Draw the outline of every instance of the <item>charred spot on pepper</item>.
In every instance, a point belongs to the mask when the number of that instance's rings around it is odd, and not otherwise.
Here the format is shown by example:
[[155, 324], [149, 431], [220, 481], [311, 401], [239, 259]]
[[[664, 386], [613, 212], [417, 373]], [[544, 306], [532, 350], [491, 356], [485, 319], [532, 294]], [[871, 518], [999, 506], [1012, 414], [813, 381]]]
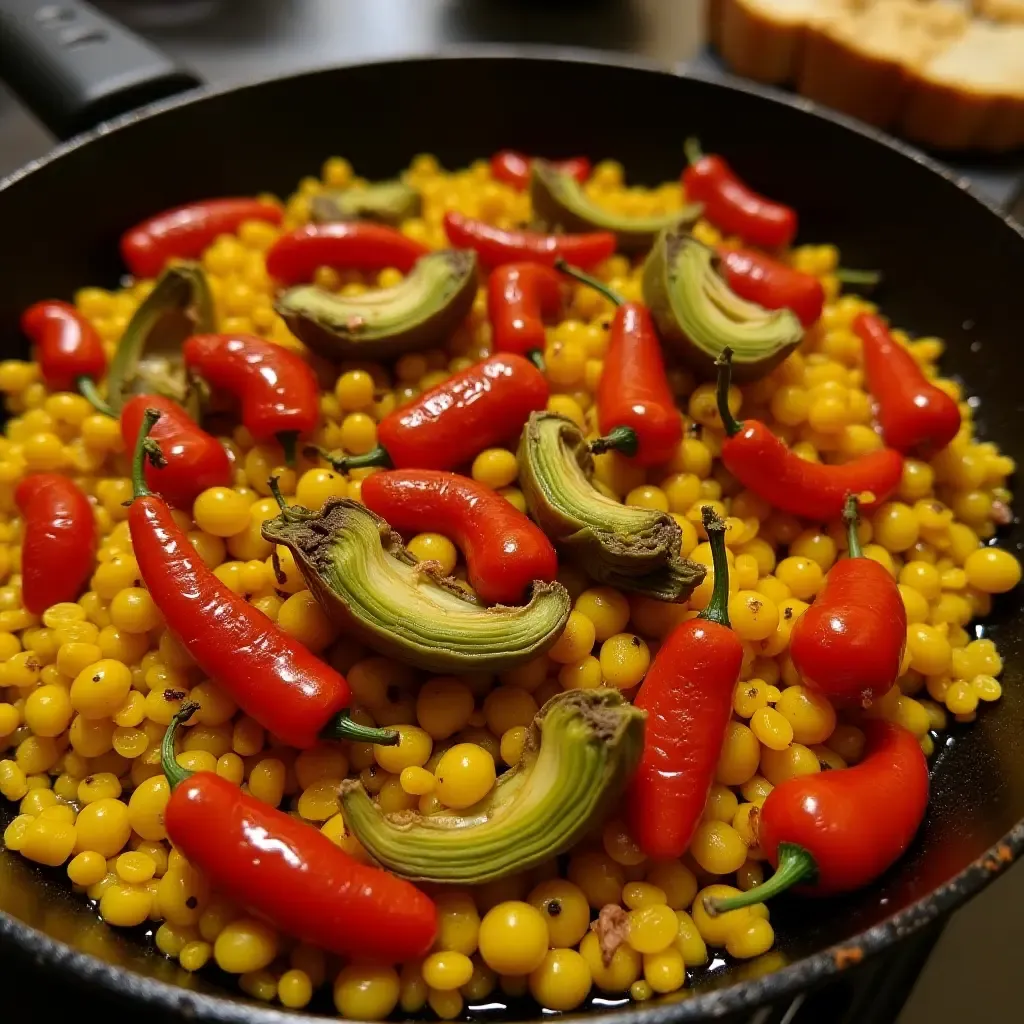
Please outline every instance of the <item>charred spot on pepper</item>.
[[172, 702], [184, 699], [187, 691], [171, 689], [165, 689], [162, 695], [164, 700], [168, 702]]
[[393, 287], [375, 289], [356, 296], [344, 296], [310, 285], [301, 285], [281, 292], [275, 307], [295, 335], [317, 353], [333, 361], [354, 358], [388, 358], [429, 347], [455, 330], [470, 312], [477, 291], [477, 260], [475, 252], [448, 248], [421, 257], [402, 281]]

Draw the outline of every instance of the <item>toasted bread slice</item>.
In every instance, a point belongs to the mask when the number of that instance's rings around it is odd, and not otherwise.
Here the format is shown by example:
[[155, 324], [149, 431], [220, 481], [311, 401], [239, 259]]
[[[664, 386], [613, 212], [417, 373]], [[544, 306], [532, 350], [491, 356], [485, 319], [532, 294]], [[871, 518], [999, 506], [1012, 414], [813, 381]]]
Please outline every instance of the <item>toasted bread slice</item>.
[[974, 21], [959, 38], [923, 64], [916, 73], [901, 123], [902, 130], [909, 137], [935, 147], [950, 149], [977, 148], [1000, 150], [1024, 144], [1024, 24], [996, 24]]
[[1024, 24], [1024, 0], [973, 0], [973, 7], [975, 12], [982, 17], [996, 21], [1018, 23]]
[[933, 57], [966, 29], [969, 17], [962, 4], [936, 0], [925, 3], [914, 0], [877, 0], [857, 11], [829, 21], [808, 34], [798, 81], [800, 93], [881, 127], [891, 127], [899, 122], [912, 78], [912, 70]]
[[733, 71], [761, 82], [780, 84], [794, 81], [797, 77], [802, 58], [802, 49], [808, 32], [856, 8], [861, 0], [713, 0], [709, 13], [711, 39]]

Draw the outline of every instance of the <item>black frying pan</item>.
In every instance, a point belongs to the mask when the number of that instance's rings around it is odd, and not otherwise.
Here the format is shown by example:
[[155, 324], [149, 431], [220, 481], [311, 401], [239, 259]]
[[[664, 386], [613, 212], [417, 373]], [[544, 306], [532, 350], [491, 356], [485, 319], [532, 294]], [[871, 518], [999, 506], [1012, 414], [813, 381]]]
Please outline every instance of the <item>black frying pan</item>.
[[[839, 243], [846, 265], [877, 267], [885, 274], [884, 307], [898, 324], [948, 340], [947, 367], [979, 398], [982, 429], [1018, 461], [1024, 460], [1024, 435], [1015, 426], [1024, 407], [1018, 291], [1024, 278], [1024, 234], [921, 155], [848, 120], [749, 86], [716, 83], [619, 60], [480, 52], [343, 67], [166, 101], [74, 139], [0, 184], [0, 222], [5, 253], [0, 281], [0, 337], [3, 356], [24, 356], [27, 344], [15, 328], [19, 312], [34, 299], [66, 295], [87, 282], [114, 285], [122, 272], [115, 243], [124, 228], [165, 207], [203, 197], [270, 190], [283, 194], [331, 153], [343, 153], [371, 179], [393, 175], [417, 152], [430, 151], [451, 167], [508, 146], [555, 157], [579, 152], [622, 160], [632, 181], [655, 183], [679, 174], [683, 136], [698, 134], [709, 151], [722, 151], [755, 187], [800, 209], [802, 240]], [[709, 1018], [744, 1011], [834, 976], [948, 913], [1009, 865], [1024, 846], [1024, 632], [1017, 595], [999, 601], [989, 632], [1006, 655], [1005, 697], [970, 726], [953, 730], [933, 760], [933, 803], [913, 850], [875, 887], [853, 897], [826, 901], [783, 899], [771, 908], [786, 968], [757, 979], [758, 965], [709, 973], [693, 997], [606, 1016], [646, 1024]], [[0, 854], [0, 923], [0, 942], [61, 974], [149, 1004], [138, 1011], [257, 1023], [296, 1019], [207, 991], [202, 980], [186, 990], [155, 979], [184, 980], [167, 962], [91, 923], [79, 930], [86, 911], [56, 897], [62, 872], [48, 874]], [[0, 26], [0, 66], [57, 132], [82, 127], [92, 116], [178, 90], [191, 79], [146, 47], [131, 49], [107, 22], [106, 37], [66, 51], [55, 45], [56, 33], [83, 25], [72, 4], [70, 19]], [[68, 948], [59, 938], [100, 953], [110, 963]], [[531, 1016], [528, 1006], [512, 1006], [506, 1016]], [[67, 54], [89, 57], [67, 72]], [[29, 45], [37, 47], [34, 66], [23, 63]], [[50, 51], [39, 60], [40, 33]], [[1024, 541], [1016, 527], [1008, 542]]]

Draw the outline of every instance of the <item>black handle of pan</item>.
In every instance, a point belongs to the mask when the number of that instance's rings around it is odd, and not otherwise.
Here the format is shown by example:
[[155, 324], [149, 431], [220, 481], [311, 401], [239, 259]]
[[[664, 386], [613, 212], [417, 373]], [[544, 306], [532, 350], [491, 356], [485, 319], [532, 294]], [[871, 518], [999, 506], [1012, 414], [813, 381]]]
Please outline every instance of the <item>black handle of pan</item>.
[[28, 107], [58, 137], [64, 139], [145, 104], [183, 92], [202, 84], [199, 78], [123, 26], [80, 0], [57, 0], [51, 3], [34, 0], [0, 0], [0, 75]]

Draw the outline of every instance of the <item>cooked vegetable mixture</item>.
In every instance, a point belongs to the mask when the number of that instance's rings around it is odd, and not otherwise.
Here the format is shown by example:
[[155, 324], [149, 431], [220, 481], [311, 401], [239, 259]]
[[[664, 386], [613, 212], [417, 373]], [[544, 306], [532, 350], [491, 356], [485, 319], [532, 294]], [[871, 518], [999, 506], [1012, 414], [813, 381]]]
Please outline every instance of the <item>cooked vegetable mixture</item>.
[[640, 1001], [679, 991], [712, 956], [749, 961], [774, 944], [768, 899], [849, 892], [868, 885], [905, 852], [927, 811], [928, 765], [938, 734], [1000, 698], [1001, 654], [976, 624], [1022, 577], [1018, 559], [990, 542], [1010, 517], [1012, 460], [978, 439], [959, 383], [938, 375], [943, 342], [893, 329], [872, 302], [850, 292], [835, 247], [797, 244], [798, 212], [753, 193], [723, 159], [690, 143], [681, 179], [652, 189], [626, 185], [619, 163], [547, 162], [508, 151], [451, 173], [426, 154], [394, 181], [366, 182], [335, 157], [288, 198], [219, 198], [159, 214], [124, 235], [125, 284], [34, 303], [21, 321], [34, 358], [0, 363], [0, 384], [10, 415], [0, 447], [0, 795], [18, 806], [3, 835], [5, 847], [65, 875], [110, 926], [150, 928], [156, 947], [190, 973], [216, 964], [253, 997], [299, 1009], [325, 990], [344, 1017], [463, 1016], [499, 991], [565, 1012], [597, 992]]

